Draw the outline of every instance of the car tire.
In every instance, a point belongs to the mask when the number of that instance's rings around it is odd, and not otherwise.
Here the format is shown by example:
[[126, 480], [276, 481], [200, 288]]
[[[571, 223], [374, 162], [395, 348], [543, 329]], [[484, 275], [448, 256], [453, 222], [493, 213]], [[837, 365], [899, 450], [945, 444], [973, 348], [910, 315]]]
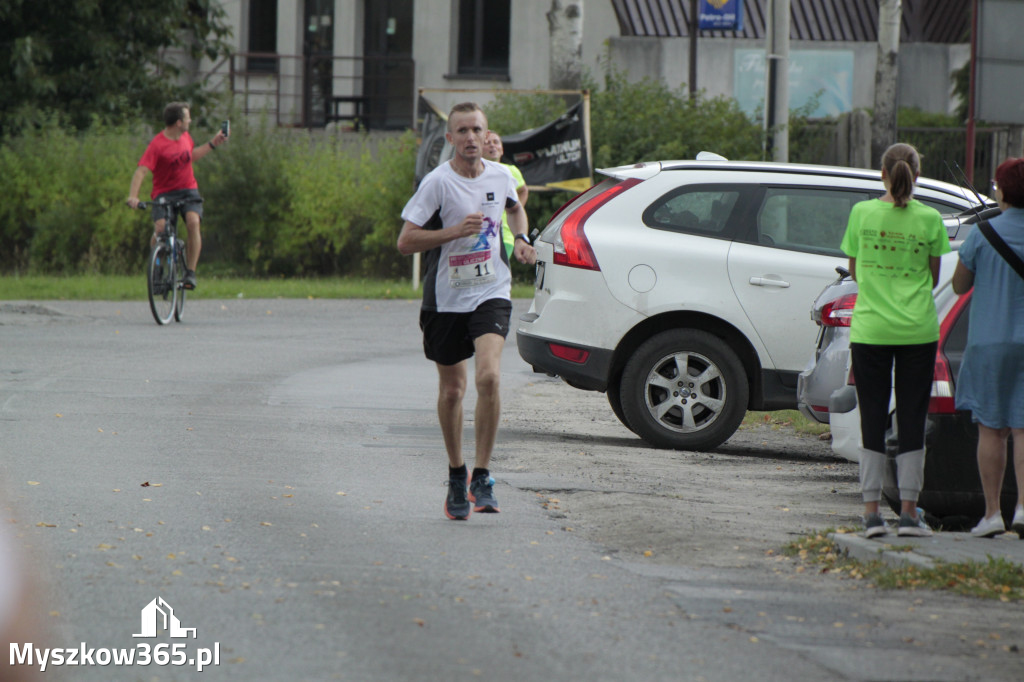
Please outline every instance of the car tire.
[[[723, 339], [704, 331], [692, 329], [675, 329], [660, 333], [643, 343], [627, 361], [619, 388], [619, 396], [626, 421], [634, 432], [654, 447], [688, 450], [705, 450], [716, 447], [734, 434], [748, 407], [749, 385], [739, 358]], [[679, 376], [680, 371], [686, 372], [691, 380], [683, 381]]]
[[632, 432], [636, 433], [629, 423], [623, 409], [620, 392], [620, 383], [611, 383], [606, 390], [606, 396], [612, 410], [615, 415], [624, 426]]

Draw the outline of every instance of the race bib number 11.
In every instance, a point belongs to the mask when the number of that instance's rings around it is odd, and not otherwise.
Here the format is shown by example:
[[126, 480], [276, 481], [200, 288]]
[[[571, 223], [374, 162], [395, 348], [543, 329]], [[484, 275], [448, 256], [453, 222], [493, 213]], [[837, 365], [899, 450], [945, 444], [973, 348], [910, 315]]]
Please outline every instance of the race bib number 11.
[[479, 252], [456, 254], [449, 256], [449, 283], [452, 288], [460, 288], [484, 285], [496, 281], [496, 275], [492, 262], [490, 250]]

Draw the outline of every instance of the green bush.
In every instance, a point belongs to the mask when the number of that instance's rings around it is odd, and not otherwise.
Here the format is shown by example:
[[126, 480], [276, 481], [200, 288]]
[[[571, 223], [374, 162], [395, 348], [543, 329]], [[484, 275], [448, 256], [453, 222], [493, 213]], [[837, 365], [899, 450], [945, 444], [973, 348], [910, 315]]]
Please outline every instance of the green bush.
[[[207, 154], [194, 168], [204, 200], [202, 265], [235, 274], [286, 276], [344, 275], [403, 279], [409, 272], [409, 260], [394, 247], [401, 227], [400, 211], [412, 193], [417, 140], [411, 131], [399, 136], [344, 135], [280, 128], [267, 121], [252, 122], [236, 114], [231, 141], [224, 150]], [[151, 231], [149, 212], [129, 211], [124, 205], [130, 178], [154, 131], [144, 127], [108, 127], [96, 121], [86, 132], [76, 132], [54, 120], [0, 141], [0, 169], [8, 195], [0, 205], [0, 273], [139, 274], [144, 268]], [[590, 82], [592, 145], [595, 169], [649, 160], [692, 158], [703, 149], [735, 159], [761, 159], [763, 136], [759, 122], [740, 111], [732, 99], [689, 94], [650, 80], [630, 83], [624, 73], [609, 66], [601, 83]], [[507, 93], [498, 96], [486, 109], [491, 128], [509, 134], [545, 124], [564, 112], [569, 103], [559, 96]], [[526, 206], [530, 228], [542, 228], [571, 194], [560, 192], [533, 192]], [[794, 143], [812, 148], [809, 140], [823, 138], [800, 109], [791, 116], [791, 157], [802, 158]], [[193, 122], [193, 137], [202, 145], [214, 132], [201, 119]], [[515, 280], [528, 282], [534, 270], [513, 262]], [[944, 118], [918, 115], [920, 123], [948, 123]], [[140, 194], [147, 198], [151, 189], [148, 181]], [[911, 118], [901, 111], [901, 124]]]
[[203, 261], [223, 262], [246, 268], [249, 274], [265, 275], [271, 272], [277, 235], [282, 229], [291, 204], [291, 190], [286, 172], [292, 155], [297, 152], [289, 142], [289, 131], [278, 129], [264, 120], [255, 125], [237, 119], [233, 125], [231, 139], [225, 148], [207, 155], [195, 165], [196, 176], [204, 199], [203, 240]]
[[0, 267], [3, 271], [76, 272], [87, 270], [101, 272], [121, 272], [143, 267], [148, 234], [123, 204], [133, 166], [132, 151], [146, 138], [128, 129], [110, 130], [98, 125], [87, 135], [77, 135], [53, 124], [29, 132], [17, 138], [6, 138], [0, 146], [0, 173], [6, 180], [9, 196], [0, 205], [0, 237], [8, 247], [0, 251]]
[[[335, 136], [276, 128], [265, 123], [249, 125], [239, 116], [228, 148], [207, 155], [194, 166], [204, 203], [202, 262], [258, 275], [357, 275], [379, 277], [405, 276], [409, 263], [394, 246], [401, 226], [400, 211], [412, 191], [416, 144], [411, 132], [399, 137], [378, 139], [365, 136]], [[124, 204], [132, 174], [153, 132], [96, 125], [86, 133], [76, 133], [53, 124], [0, 143], [0, 171], [7, 182], [8, 200], [0, 204], [0, 236], [7, 247], [0, 251], [0, 271], [26, 273], [85, 273], [136, 274], [144, 267], [151, 230], [148, 212], [129, 211]], [[145, 182], [139, 197], [148, 198], [152, 183]], [[202, 144], [208, 132], [193, 130], [193, 136]]]
[[758, 159], [762, 157], [763, 134], [759, 124], [742, 112], [735, 100], [723, 97], [708, 98], [701, 92], [692, 98], [683, 88], [671, 89], [662, 83], [647, 79], [630, 83], [625, 72], [610, 66], [606, 70], [603, 87], [593, 93], [591, 104], [591, 133], [595, 168], [610, 167], [648, 160], [693, 159], [699, 151], [712, 151], [731, 159]]

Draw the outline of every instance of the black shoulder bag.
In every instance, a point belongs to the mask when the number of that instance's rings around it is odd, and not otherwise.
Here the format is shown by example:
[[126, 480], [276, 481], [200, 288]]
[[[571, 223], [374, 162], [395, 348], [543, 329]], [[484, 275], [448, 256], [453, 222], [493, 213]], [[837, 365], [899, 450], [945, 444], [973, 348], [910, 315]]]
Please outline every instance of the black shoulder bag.
[[986, 238], [1007, 263], [1024, 279], [1024, 261], [1006, 243], [995, 231], [987, 220], [978, 223], [978, 227]]

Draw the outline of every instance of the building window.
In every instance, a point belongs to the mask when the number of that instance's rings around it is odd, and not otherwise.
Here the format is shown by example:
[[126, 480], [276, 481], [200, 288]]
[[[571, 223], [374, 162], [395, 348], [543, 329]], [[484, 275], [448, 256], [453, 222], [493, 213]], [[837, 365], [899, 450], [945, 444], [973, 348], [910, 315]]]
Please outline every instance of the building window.
[[458, 45], [458, 75], [471, 76], [479, 75], [486, 76], [502, 75], [507, 77], [509, 69], [510, 0], [459, 0]]
[[[276, 41], [277, 27], [277, 0], [249, 0], [249, 28], [248, 51], [256, 53], [276, 53], [277, 49]], [[276, 73], [278, 69], [278, 61], [275, 57], [249, 57], [247, 68], [248, 72]]]

